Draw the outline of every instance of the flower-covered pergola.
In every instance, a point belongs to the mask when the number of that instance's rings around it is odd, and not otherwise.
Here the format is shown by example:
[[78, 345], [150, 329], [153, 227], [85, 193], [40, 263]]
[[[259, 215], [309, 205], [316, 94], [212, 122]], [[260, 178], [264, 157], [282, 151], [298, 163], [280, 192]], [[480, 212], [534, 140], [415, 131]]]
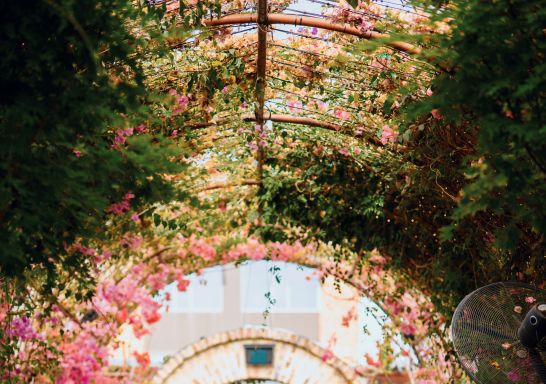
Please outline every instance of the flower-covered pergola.
[[[508, 94], [506, 82], [478, 79], [470, 85], [486, 89], [475, 103], [470, 92], [458, 94], [474, 75], [465, 55], [479, 55], [465, 39], [482, 28], [497, 28], [492, 16], [509, 12], [499, 5], [482, 18], [467, 18], [468, 13], [482, 15], [464, 0], [438, 6], [431, 1], [396, 2], [308, 0], [320, 5], [321, 13], [300, 10], [288, 0], [178, 1], [141, 2], [104, 0], [97, 2], [47, 2], [31, 10], [12, 8], [12, 13], [36, 21], [26, 24], [3, 23], [12, 37], [2, 51], [21, 53], [6, 57], [1, 83], [14, 92], [1, 111], [2, 137], [14, 144], [2, 152], [0, 211], [5, 257], [1, 259], [0, 329], [0, 381], [80, 383], [145, 382], [153, 376], [147, 355], [137, 355], [138, 367], [109, 367], [108, 360], [124, 328], [141, 338], [160, 317], [158, 292], [174, 281], [181, 292], [187, 289], [186, 275], [214, 265], [266, 259], [288, 261], [317, 268], [322, 276], [338, 277], [378, 303], [393, 320], [387, 334], [401, 333], [414, 350], [419, 361], [416, 379], [425, 383], [463, 380], [447, 336], [450, 313], [462, 295], [480, 284], [501, 279], [518, 279], [544, 285], [544, 212], [539, 199], [544, 188], [542, 141], [512, 134], [518, 124], [541, 133], [544, 80], [537, 75], [527, 88]], [[523, 79], [545, 60], [538, 54], [523, 62], [528, 71], [507, 71], [489, 55], [485, 61], [494, 80], [514, 72]], [[498, 47], [540, 52], [541, 42], [509, 44], [500, 27]], [[543, 10], [525, 3], [518, 8], [538, 16], [526, 21], [533, 32]], [[511, 152], [491, 139], [493, 131], [506, 138]], [[55, 40], [48, 50], [37, 49]]]

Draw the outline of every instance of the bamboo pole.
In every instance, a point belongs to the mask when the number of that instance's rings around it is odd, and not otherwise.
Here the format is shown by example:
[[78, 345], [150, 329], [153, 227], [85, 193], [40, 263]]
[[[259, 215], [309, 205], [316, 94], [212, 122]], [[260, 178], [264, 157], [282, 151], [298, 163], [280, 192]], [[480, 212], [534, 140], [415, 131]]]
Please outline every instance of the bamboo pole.
[[[380, 33], [375, 31], [364, 31], [351, 25], [334, 23], [330, 21], [319, 19], [314, 17], [278, 14], [267, 14], [266, 17], [267, 24], [289, 24], [297, 26], [303, 26], [314, 27], [352, 35], [362, 38], [372, 40], [382, 39], [389, 40], [389, 35]], [[203, 20], [203, 23], [208, 26], [216, 26], [232, 24], [237, 24], [258, 23], [260, 26], [260, 19], [259, 14], [235, 14], [216, 19]], [[419, 54], [421, 49], [409, 43], [398, 41], [385, 41], [386, 45], [404, 52], [412, 54]]]
[[[267, 5], [267, 0], [259, 0], [257, 4], [257, 16], [256, 20], [258, 29], [257, 33], [258, 35], [256, 73], [255, 92], [257, 103], [257, 107], [255, 111], [256, 124], [260, 127], [260, 131], [256, 132], [256, 139], [258, 147], [257, 152], [257, 179], [260, 191], [258, 192], [263, 192], [263, 167], [265, 159], [265, 148], [261, 144], [261, 140], [260, 136], [264, 128], [264, 111], [265, 99], [266, 77], [267, 41], [268, 14]], [[258, 203], [258, 211], [261, 222], [263, 208], [261, 202]]]
[[[269, 120], [275, 122], [281, 122], [294, 124], [311, 126], [325, 129], [337, 132], [343, 133], [343, 126], [336, 124], [328, 122], [318, 120], [302, 116], [297, 116], [277, 114], [271, 114], [264, 117], [264, 120]], [[373, 136], [369, 136], [365, 139], [370, 143], [377, 146], [382, 146], [381, 141], [377, 137]], [[249, 114], [245, 114], [240, 117], [245, 121], [256, 121], [256, 116]]]
[[[321, 121], [314, 119], [302, 116], [297, 116], [277, 114], [271, 114], [263, 118], [265, 120], [269, 120], [275, 122], [293, 123], [294, 124], [305, 125], [323, 128], [334, 131], [340, 131], [343, 127], [339, 125], [332, 123]], [[240, 117], [245, 121], [256, 121], [256, 117], [251, 114], [245, 114]]]

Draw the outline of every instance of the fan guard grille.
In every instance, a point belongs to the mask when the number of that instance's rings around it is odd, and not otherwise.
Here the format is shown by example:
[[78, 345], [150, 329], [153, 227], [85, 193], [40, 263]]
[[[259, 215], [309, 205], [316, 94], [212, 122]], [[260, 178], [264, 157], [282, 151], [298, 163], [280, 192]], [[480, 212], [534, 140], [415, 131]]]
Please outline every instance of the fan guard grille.
[[[521, 344], [517, 335], [517, 331], [527, 312], [533, 305], [535, 301], [546, 302], [546, 292], [530, 285], [513, 282], [495, 283], [481, 288], [466, 296], [458, 306], [453, 317], [451, 333], [455, 349], [465, 370], [478, 384], [500, 384], [507, 383], [536, 384], [540, 383], [535, 373], [526, 349]], [[546, 349], [542, 345], [538, 351], [546, 362]]]

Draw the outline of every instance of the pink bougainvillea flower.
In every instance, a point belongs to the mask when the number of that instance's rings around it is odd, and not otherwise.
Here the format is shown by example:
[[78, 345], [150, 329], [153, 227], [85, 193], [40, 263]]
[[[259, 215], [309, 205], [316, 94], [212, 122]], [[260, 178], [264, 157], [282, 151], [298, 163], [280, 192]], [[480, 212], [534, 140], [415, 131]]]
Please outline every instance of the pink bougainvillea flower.
[[340, 108], [336, 108], [334, 112], [334, 115], [338, 118], [344, 120], [348, 120], [351, 116], [352, 115], [348, 112]]
[[365, 32], [368, 31], [372, 30], [374, 28], [374, 24], [363, 18], [360, 26], [361, 30]]
[[510, 371], [507, 375], [507, 377], [510, 381], [515, 382], [519, 382], [521, 379], [518, 368], [514, 368], [514, 369]]
[[391, 128], [387, 125], [382, 126], [381, 138], [381, 142], [384, 146], [385, 145], [390, 142], [392, 143], [396, 142], [396, 140], [398, 136], [398, 132]]
[[348, 156], [349, 155], [349, 151], [348, 148], [344, 147], [338, 150], [339, 153], [345, 156]]
[[135, 250], [139, 249], [140, 245], [141, 245], [143, 240], [141, 236], [139, 235], [129, 234], [129, 233], [124, 235], [120, 241], [121, 245], [130, 249], [134, 251]]
[[382, 365], [380, 360], [376, 360], [368, 354], [366, 353], [364, 356], [366, 359], [367, 364], [373, 367], [379, 368]]
[[533, 297], [530, 296], [525, 298], [525, 302], [529, 304], [532, 304], [536, 302], [536, 299]]
[[328, 104], [322, 101], [316, 101], [317, 108], [318, 108], [321, 113], [326, 112], [328, 108]]
[[430, 97], [431, 96], [433, 95], [433, 92], [429, 87], [426, 91], [426, 95]]
[[259, 148], [257, 144], [256, 143], [251, 141], [247, 143], [247, 147], [253, 151], [255, 151]]
[[224, 86], [222, 90], [223, 95], [224, 94], [226, 94], [230, 91], [229, 90], [228, 86]]
[[23, 341], [26, 341], [36, 339], [40, 339], [43, 337], [37, 333], [34, 329], [31, 322], [30, 318], [25, 316], [23, 317], [17, 317], [12, 320], [8, 328], [7, 333], [8, 336], [17, 338]]
[[133, 322], [132, 327], [133, 333], [137, 339], [139, 339], [143, 336], [150, 333], [150, 330], [144, 327], [145, 326], [141, 323], [143, 322]]
[[114, 143], [112, 146], [112, 148], [117, 149], [119, 149], [121, 145], [125, 144], [126, 140], [124, 136], [123, 135], [118, 133], [115, 137], [114, 139]]
[[206, 240], [202, 239], [196, 239], [193, 235], [190, 239], [189, 250], [190, 253], [201, 258], [206, 261], [210, 261], [214, 260], [216, 256], [216, 252], [215, 248], [208, 244]]
[[438, 120], [441, 120], [443, 117], [440, 111], [438, 110], [440, 109], [435, 109], [431, 110], [431, 113], [434, 118]]
[[187, 106], [189, 102], [189, 98], [186, 96], [181, 96], [177, 99], [177, 103], [182, 106]]
[[357, 316], [356, 307], [352, 307], [342, 318], [342, 326], [345, 327], [349, 327], [351, 322], [352, 321], [357, 319]]
[[106, 213], [112, 213], [116, 215], [120, 215], [129, 210], [130, 208], [130, 200], [131, 200], [136, 196], [130, 191], [124, 195], [124, 196], [121, 202], [112, 204], [106, 209]]
[[302, 102], [299, 100], [295, 101], [288, 101], [287, 104], [291, 112], [300, 112], [303, 106]]
[[80, 158], [82, 156], [82, 152], [76, 149], [72, 149], [73, 154], [78, 158]]
[[116, 320], [121, 324], [125, 323], [128, 317], [128, 312], [126, 308], [123, 308], [123, 309], [117, 312], [116, 315]]
[[75, 244], [73, 249], [78, 252], [79, 252], [84, 255], [89, 256], [93, 256], [96, 254], [96, 250], [92, 248], [86, 247], [78, 243], [76, 244]]
[[400, 326], [400, 330], [404, 336], [409, 337], [414, 335], [416, 331], [415, 325], [407, 323], [402, 323]]
[[141, 367], [145, 369], [149, 367], [151, 362], [149, 354], [147, 352], [139, 353], [135, 351], [133, 354], [138, 364]]
[[146, 126], [145, 124], [141, 124], [137, 126], [136, 125], [135, 130], [137, 134], [141, 134], [145, 132], [146, 130]]
[[177, 280], [177, 289], [181, 292], [185, 292], [190, 284], [190, 280], [189, 280], [182, 278]]
[[334, 356], [333, 352], [329, 349], [327, 349], [323, 354], [321, 358], [322, 358], [322, 361], [326, 362], [334, 358]]

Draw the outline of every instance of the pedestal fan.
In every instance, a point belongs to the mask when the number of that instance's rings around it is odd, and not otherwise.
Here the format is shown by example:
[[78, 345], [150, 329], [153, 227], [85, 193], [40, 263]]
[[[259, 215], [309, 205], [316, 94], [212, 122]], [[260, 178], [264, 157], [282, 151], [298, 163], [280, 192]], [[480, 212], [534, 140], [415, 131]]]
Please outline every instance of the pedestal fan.
[[526, 284], [511, 282], [501, 282], [482, 287], [466, 296], [458, 306], [453, 316], [451, 334], [455, 350], [464, 369], [475, 382], [481, 384], [510, 384], [514, 383], [527, 384], [546, 384], [546, 291]]

